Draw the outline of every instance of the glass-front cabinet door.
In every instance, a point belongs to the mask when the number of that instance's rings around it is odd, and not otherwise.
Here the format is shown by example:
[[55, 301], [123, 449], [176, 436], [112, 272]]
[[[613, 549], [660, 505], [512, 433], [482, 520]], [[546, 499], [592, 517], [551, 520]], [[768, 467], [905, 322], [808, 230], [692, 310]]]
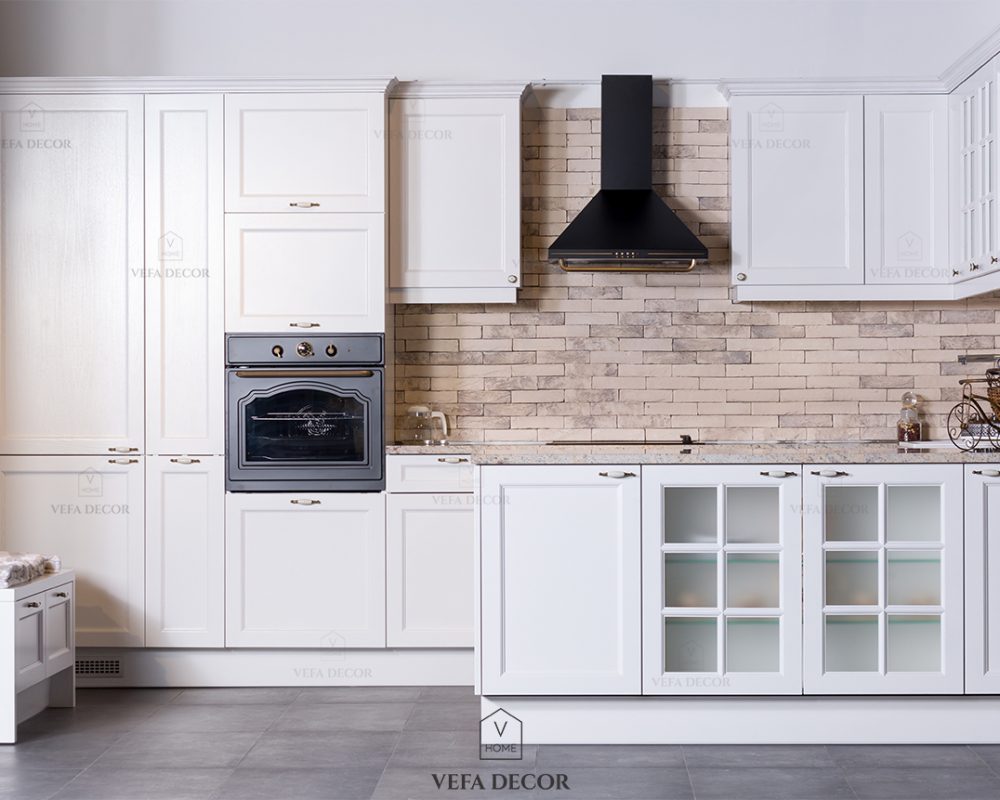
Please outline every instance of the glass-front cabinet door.
[[804, 689], [807, 694], [961, 693], [963, 689], [963, 478], [961, 465], [882, 464], [837, 466], [815, 465], [804, 467], [803, 520], [804, 590]]
[[643, 693], [648, 694], [801, 694], [801, 617], [800, 522], [801, 480], [798, 466], [669, 466], [643, 467]]

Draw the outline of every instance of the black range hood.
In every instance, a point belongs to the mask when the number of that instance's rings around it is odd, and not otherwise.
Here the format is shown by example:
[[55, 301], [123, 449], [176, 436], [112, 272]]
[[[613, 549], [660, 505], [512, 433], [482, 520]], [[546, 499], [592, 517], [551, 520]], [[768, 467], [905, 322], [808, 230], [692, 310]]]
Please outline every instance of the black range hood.
[[549, 248], [547, 258], [567, 271], [690, 271], [697, 261], [708, 259], [707, 249], [652, 189], [652, 127], [653, 85], [651, 76], [607, 75], [601, 78], [601, 188]]

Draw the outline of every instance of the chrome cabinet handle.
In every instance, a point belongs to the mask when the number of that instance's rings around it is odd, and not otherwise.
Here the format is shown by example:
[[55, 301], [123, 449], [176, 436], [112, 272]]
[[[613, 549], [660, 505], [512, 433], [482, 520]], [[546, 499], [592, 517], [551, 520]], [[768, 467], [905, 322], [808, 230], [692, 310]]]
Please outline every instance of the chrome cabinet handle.
[[762, 476], [776, 478], [784, 478], [797, 476], [796, 472], [777, 470], [772, 470], [770, 471], [761, 471], [760, 474]]
[[200, 459], [187, 457], [170, 458], [170, 462], [173, 463], [187, 465], [200, 463]]
[[311, 499], [292, 499], [290, 502], [293, 504], [307, 506], [317, 505], [321, 503], [321, 500]]
[[26, 602], [24, 605], [25, 608], [36, 608], [40, 607], [40, 603], [33, 601], [29, 602]]
[[112, 459], [108, 459], [108, 463], [122, 465], [136, 464], [139, 460], [135, 458], [114, 458]]
[[138, 448], [136, 447], [120, 446], [122, 447], [112, 447], [108, 448], [109, 452], [118, 453], [127, 453], [138, 452]]
[[848, 476], [849, 473], [837, 470], [820, 470], [818, 471], [811, 471], [811, 475], [831, 478]]
[[470, 460], [468, 458], [456, 457], [440, 457], [436, 460], [441, 463], [452, 464], [466, 463]]
[[636, 477], [636, 474], [632, 472], [614, 471], [608, 471], [604, 472], [598, 472], [599, 476], [608, 478], [619, 479], [632, 477]]
[[973, 474], [977, 475], [981, 475], [987, 477], [1000, 477], [1000, 470], [990, 469], [984, 469], [982, 470], [972, 470]]
[[293, 322], [289, 324], [290, 327], [305, 328], [313, 328], [320, 327], [320, 323], [310, 322]]
[[68, 593], [64, 592], [57, 592], [53, 595], [58, 598], [66, 598], [68, 597]]
[[309, 201], [299, 201], [297, 202], [290, 202], [289, 205], [290, 207], [299, 208], [312, 208], [319, 207], [321, 203]]

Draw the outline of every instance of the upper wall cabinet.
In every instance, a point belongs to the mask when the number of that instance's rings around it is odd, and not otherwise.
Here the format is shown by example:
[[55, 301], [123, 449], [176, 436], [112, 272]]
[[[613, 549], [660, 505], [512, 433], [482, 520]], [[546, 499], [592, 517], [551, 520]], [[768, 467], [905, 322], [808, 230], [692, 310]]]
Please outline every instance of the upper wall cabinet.
[[520, 281], [520, 189], [521, 177], [520, 110], [524, 84], [491, 86], [402, 85], [390, 101], [390, 297], [393, 301], [425, 303], [514, 302]]
[[225, 200], [226, 212], [383, 212], [385, 208], [385, 119], [386, 97], [384, 90], [300, 93], [228, 94], [225, 99], [225, 167], [226, 177]]
[[143, 97], [131, 95], [0, 95], [0, 136], [3, 140], [0, 168], [0, 409], [0, 452], [8, 454], [100, 454], [111, 450], [140, 451], [143, 446]]

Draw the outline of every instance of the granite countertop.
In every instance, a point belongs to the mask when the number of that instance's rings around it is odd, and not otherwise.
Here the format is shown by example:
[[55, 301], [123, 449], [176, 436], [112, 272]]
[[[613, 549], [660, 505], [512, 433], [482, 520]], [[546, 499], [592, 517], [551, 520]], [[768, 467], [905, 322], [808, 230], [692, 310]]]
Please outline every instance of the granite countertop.
[[895, 442], [860, 442], [787, 442], [747, 443], [729, 442], [690, 445], [641, 443], [632, 444], [511, 442], [486, 443], [480, 442], [452, 442], [442, 445], [420, 446], [394, 444], [386, 448], [387, 455], [466, 455], [479, 464], [834, 464], [911, 463], [1000, 463], [1000, 452], [961, 452], [948, 441], [927, 449], [900, 451]]

